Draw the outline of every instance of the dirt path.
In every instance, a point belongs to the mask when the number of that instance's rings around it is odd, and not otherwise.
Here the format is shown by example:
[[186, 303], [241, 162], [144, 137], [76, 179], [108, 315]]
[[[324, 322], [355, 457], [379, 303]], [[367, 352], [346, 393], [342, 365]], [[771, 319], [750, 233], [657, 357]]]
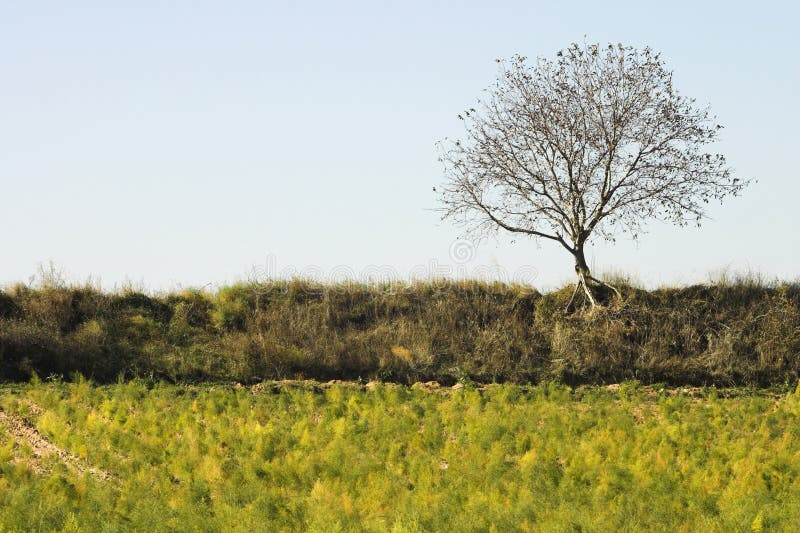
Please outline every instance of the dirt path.
[[[46, 474], [50, 471], [42, 463], [42, 459], [51, 456], [56, 456], [71, 469], [80, 474], [88, 473], [99, 479], [107, 481], [114, 479], [113, 475], [103, 470], [88, 465], [85, 461], [66, 450], [58, 447], [41, 435], [38, 430], [21, 417], [6, 412], [0, 407], [0, 423], [5, 427], [5, 431], [13, 438], [18, 445], [27, 444], [32, 450], [32, 458], [26, 462], [36, 474]], [[17, 462], [22, 460], [17, 458]]]

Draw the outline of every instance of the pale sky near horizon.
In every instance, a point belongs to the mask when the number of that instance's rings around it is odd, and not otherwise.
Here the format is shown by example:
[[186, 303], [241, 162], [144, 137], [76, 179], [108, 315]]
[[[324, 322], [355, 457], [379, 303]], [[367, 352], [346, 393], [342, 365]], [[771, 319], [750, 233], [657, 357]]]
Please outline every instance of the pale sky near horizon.
[[385, 276], [390, 267], [400, 279], [431, 274], [482, 276], [494, 267], [546, 290], [571, 279], [571, 260], [557, 244], [504, 238], [479, 243], [469, 260], [460, 264], [450, 256], [460, 229], [438, 218], [433, 187], [442, 181], [434, 142], [462, 131], [456, 115], [473, 104], [497, 74], [494, 58], [550, 56], [573, 41], [648, 45], [661, 52], [681, 93], [708, 104], [725, 127], [719, 147], [741, 178], [759, 178], [741, 197], [711, 208], [711, 217], [701, 229], [652, 224], [637, 245], [623, 237], [614, 244], [598, 243], [589, 254], [596, 271], [624, 271], [648, 286], [701, 281], [720, 269], [757, 271], [768, 277], [797, 280], [800, 272], [798, 133], [800, 65], [796, 35], [800, 9], [792, 2], [472, 2], [321, 2], [190, 1], [78, 2], [0, 2], [0, 286], [27, 279], [50, 260], [76, 281], [92, 277], [110, 289], [128, 281], [155, 289], [229, 283], [256, 271], [268, 275], [304, 274], [322, 278]]

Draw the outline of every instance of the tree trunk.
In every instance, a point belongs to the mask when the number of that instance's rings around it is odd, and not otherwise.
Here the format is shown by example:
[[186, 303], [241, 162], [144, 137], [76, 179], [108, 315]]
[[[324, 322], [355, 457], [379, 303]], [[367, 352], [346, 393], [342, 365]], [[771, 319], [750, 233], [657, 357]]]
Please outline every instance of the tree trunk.
[[592, 278], [590, 270], [586, 261], [582, 242], [577, 247], [574, 255], [575, 261], [575, 269], [579, 284], [582, 286], [587, 298], [593, 308], [597, 305], [597, 298], [592, 286]]
[[574, 311], [574, 304], [576, 296], [582, 289], [586, 299], [593, 308], [599, 305], [598, 298], [603, 295], [603, 291], [598, 291], [598, 287], [605, 287], [611, 290], [619, 298], [621, 298], [621, 294], [617, 288], [606, 282], [593, 277], [586, 261], [583, 247], [583, 243], [577, 243], [573, 251], [573, 255], [575, 260], [575, 268], [577, 279], [576, 286], [566, 310], [570, 312]]
[[574, 304], [576, 295], [582, 289], [586, 299], [592, 307], [598, 306], [597, 296], [592, 286], [593, 277], [586, 261], [583, 247], [583, 243], [577, 243], [573, 251], [573, 255], [575, 260], [575, 270], [577, 278], [576, 286], [566, 310], [570, 312], [574, 311]]

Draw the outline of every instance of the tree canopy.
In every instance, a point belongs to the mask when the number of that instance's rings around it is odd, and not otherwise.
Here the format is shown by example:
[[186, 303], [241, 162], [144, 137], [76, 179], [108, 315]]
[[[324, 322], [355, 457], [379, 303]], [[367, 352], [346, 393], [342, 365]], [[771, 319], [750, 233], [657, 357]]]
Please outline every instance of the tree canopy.
[[464, 138], [441, 142], [441, 160], [444, 164], [445, 184], [440, 189], [443, 214], [479, 234], [501, 230], [557, 242], [574, 257], [577, 277], [576, 292], [582, 287], [589, 303], [596, 304], [596, 286], [612, 287], [592, 276], [586, 263], [584, 247], [595, 236], [613, 240], [620, 231], [637, 238], [647, 220], [660, 219], [683, 225], [704, 219], [707, 203], [738, 194], [748, 182], [734, 177], [723, 155], [707, 152], [722, 127], [708, 109], [674, 90], [672, 75], [656, 51], [620, 45], [572, 44], [551, 59], [539, 58], [531, 66], [523, 55], [499, 61], [500, 71], [497, 80], [477, 106], [458, 116], [465, 124]]

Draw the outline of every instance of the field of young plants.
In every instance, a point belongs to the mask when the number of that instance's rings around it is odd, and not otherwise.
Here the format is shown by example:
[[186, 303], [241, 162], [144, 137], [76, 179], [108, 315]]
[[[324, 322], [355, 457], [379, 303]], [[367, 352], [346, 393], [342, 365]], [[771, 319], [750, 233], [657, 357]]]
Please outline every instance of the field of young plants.
[[238, 385], [172, 385], [140, 380], [100, 386], [81, 379], [74, 383], [57, 382], [0, 386], [0, 531], [238, 530], [243, 531], [420, 531], [647, 530], [722, 531], [789, 529], [800, 522], [800, 395], [793, 391], [646, 388], [633, 382], [616, 387], [568, 387], [556, 384], [467, 386], [459, 389], [367, 383], [266, 382], [250, 387]]

